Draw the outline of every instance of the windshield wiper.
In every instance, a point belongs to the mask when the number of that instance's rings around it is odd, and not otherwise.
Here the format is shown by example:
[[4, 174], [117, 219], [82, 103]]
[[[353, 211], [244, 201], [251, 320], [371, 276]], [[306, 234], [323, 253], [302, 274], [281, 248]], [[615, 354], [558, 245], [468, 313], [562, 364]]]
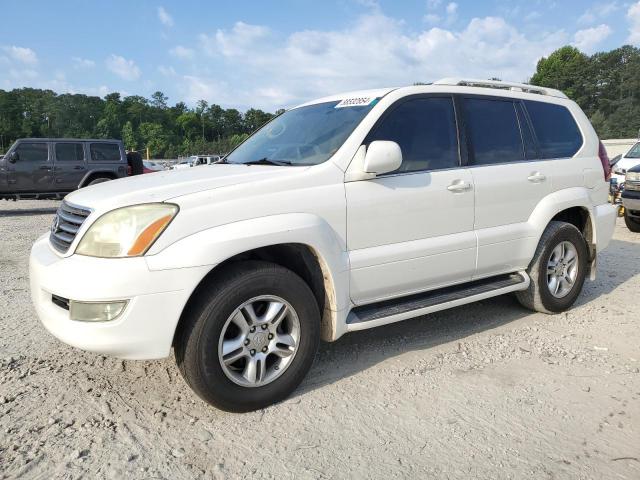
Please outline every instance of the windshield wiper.
[[291, 162], [287, 161], [284, 161], [268, 159], [267, 157], [264, 157], [260, 159], [247, 162], [244, 162], [245, 165], [271, 165], [282, 166], [291, 165]]

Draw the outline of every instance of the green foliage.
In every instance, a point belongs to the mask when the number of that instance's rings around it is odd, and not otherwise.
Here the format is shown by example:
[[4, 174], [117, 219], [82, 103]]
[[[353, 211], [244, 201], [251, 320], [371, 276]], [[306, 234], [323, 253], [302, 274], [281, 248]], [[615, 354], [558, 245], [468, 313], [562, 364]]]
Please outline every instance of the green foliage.
[[17, 138], [32, 137], [91, 138], [111, 138], [122, 139], [127, 149], [149, 149], [154, 158], [174, 158], [185, 155], [226, 153], [244, 139], [257, 128], [271, 119], [275, 115], [251, 108], [244, 115], [235, 109], [225, 109], [215, 104], [210, 105], [205, 101], [201, 101], [192, 109], [182, 102], [169, 106], [167, 97], [161, 92], [154, 92], [150, 99], [135, 95], [122, 98], [119, 93], [111, 93], [104, 98], [75, 94], [58, 94], [49, 90], [25, 88], [9, 91], [0, 90], [0, 153], [4, 153]]
[[530, 80], [531, 84], [559, 89], [576, 101], [590, 118], [594, 127], [601, 138], [637, 138], [640, 127], [640, 49], [630, 46], [624, 46], [608, 52], [603, 52], [588, 56], [573, 47], [565, 46], [555, 51], [548, 58], [543, 58], [538, 62], [536, 71]]

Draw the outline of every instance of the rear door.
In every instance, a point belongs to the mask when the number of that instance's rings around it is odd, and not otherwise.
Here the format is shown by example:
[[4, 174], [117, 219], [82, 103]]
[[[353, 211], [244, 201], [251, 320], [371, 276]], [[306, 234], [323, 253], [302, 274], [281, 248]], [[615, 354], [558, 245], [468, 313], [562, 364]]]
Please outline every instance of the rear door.
[[88, 165], [90, 170], [109, 171], [120, 177], [126, 176], [127, 163], [126, 159], [126, 155], [122, 146], [117, 142], [111, 142], [106, 141], [102, 142], [89, 142], [89, 158]]
[[25, 141], [18, 144], [14, 151], [17, 155], [15, 164], [7, 163], [7, 176], [10, 190], [13, 191], [27, 193], [44, 193], [54, 191], [54, 180], [53, 163], [50, 159], [49, 148], [48, 142], [30, 141]]
[[53, 147], [55, 170], [55, 179], [56, 189], [60, 191], [71, 191], [76, 189], [86, 174], [87, 172], [87, 164], [85, 156], [84, 144], [81, 142], [54, 142]]
[[529, 260], [526, 255], [531, 242], [537, 242], [527, 222], [536, 205], [547, 195], [552, 192], [552, 172], [553, 162], [549, 160], [540, 160], [529, 121], [522, 103], [516, 99], [472, 95], [461, 98], [469, 147], [469, 164], [475, 187], [475, 213], [474, 226], [478, 240], [478, 257], [475, 277], [480, 278], [525, 268]]

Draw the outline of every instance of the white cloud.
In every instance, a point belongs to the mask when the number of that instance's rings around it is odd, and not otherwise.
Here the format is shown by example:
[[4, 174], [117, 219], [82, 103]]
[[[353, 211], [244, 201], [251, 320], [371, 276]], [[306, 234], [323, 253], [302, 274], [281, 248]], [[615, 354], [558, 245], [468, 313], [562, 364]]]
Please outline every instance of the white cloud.
[[436, 24], [440, 22], [441, 21], [441, 17], [439, 15], [435, 14], [426, 14], [423, 18], [424, 21], [429, 24]]
[[131, 81], [136, 80], [141, 77], [141, 72], [139, 68], [133, 60], [128, 60], [121, 56], [112, 54], [105, 60], [105, 64], [108, 69], [109, 70], [116, 75], [125, 80]]
[[577, 31], [574, 36], [574, 45], [583, 52], [589, 53], [593, 53], [595, 47], [612, 34], [612, 30], [607, 24], [602, 24], [596, 27], [590, 28]]
[[38, 64], [38, 59], [36, 53], [32, 49], [24, 47], [12, 46], [6, 46], [1, 49], [12, 59], [23, 64], [32, 66]]
[[431, 10], [437, 9], [441, 4], [442, 2], [442, 0], [427, 0], [427, 8]]
[[228, 57], [239, 56], [252, 53], [252, 49], [258, 46], [260, 42], [268, 37], [270, 33], [269, 29], [265, 26], [253, 25], [242, 22], [236, 22], [231, 31], [227, 31], [220, 29], [213, 36], [208, 36], [205, 34], [200, 35], [201, 43], [208, 54], [212, 55], [221, 54]]
[[[273, 109], [291, 105], [303, 100], [343, 91], [394, 85], [407, 85], [419, 81], [428, 81], [447, 76], [463, 76], [475, 78], [499, 77], [507, 80], [524, 81], [533, 73], [538, 59], [572, 40], [564, 31], [536, 32], [535, 36], [526, 36], [500, 17], [473, 18], [463, 29], [428, 28], [415, 32], [408, 31], [404, 22], [375, 11], [361, 16], [353, 23], [340, 30], [301, 30], [282, 38], [263, 26], [238, 23], [228, 30], [219, 30], [213, 34], [200, 36], [200, 49], [212, 58], [208, 62], [205, 58], [188, 76], [179, 74], [176, 84], [184, 99], [191, 101], [201, 98], [218, 103]], [[215, 72], [225, 70], [224, 81]]]
[[174, 47], [169, 50], [169, 54], [177, 58], [184, 59], [192, 59], [194, 56], [195, 50], [179, 45]]
[[167, 27], [171, 27], [174, 25], [174, 21], [171, 15], [167, 12], [163, 6], [159, 6], [157, 9], [157, 15], [159, 20], [163, 25]]
[[95, 67], [95, 61], [89, 59], [85, 59], [80, 57], [72, 57], [72, 61], [75, 67], [75, 68], [82, 69], [89, 69]]
[[457, 3], [453, 2], [452, 2], [448, 4], [446, 8], [446, 11], [448, 15], [453, 15], [457, 13], [458, 5]]
[[578, 19], [578, 23], [585, 25], [593, 24], [598, 21], [602, 21], [603, 18], [608, 16], [617, 11], [620, 7], [617, 1], [602, 3], [594, 5], [587, 9]]
[[640, 45], [640, 1], [630, 6], [627, 13], [627, 18], [630, 24], [629, 31], [630, 32], [628, 37], [627, 42], [634, 45]]

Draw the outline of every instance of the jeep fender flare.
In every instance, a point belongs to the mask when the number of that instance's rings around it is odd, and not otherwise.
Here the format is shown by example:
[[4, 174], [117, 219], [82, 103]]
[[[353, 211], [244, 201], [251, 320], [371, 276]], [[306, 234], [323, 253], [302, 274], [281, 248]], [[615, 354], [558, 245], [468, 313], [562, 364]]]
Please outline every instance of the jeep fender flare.
[[78, 185], [78, 189], [85, 187], [93, 176], [101, 176], [108, 177], [112, 179], [118, 178], [116, 174], [112, 170], [102, 169], [95, 169], [87, 172], [82, 179]]
[[347, 331], [344, 320], [350, 307], [349, 292], [349, 261], [345, 246], [331, 226], [324, 220], [316, 215], [305, 213], [291, 213], [244, 220], [207, 229], [182, 238], [158, 252], [154, 252], [153, 246], [145, 258], [150, 271], [207, 266], [212, 270], [224, 261], [242, 253], [260, 248], [281, 244], [301, 244], [310, 248], [318, 260], [324, 279], [326, 305], [322, 321], [322, 337], [326, 340], [335, 340]]

